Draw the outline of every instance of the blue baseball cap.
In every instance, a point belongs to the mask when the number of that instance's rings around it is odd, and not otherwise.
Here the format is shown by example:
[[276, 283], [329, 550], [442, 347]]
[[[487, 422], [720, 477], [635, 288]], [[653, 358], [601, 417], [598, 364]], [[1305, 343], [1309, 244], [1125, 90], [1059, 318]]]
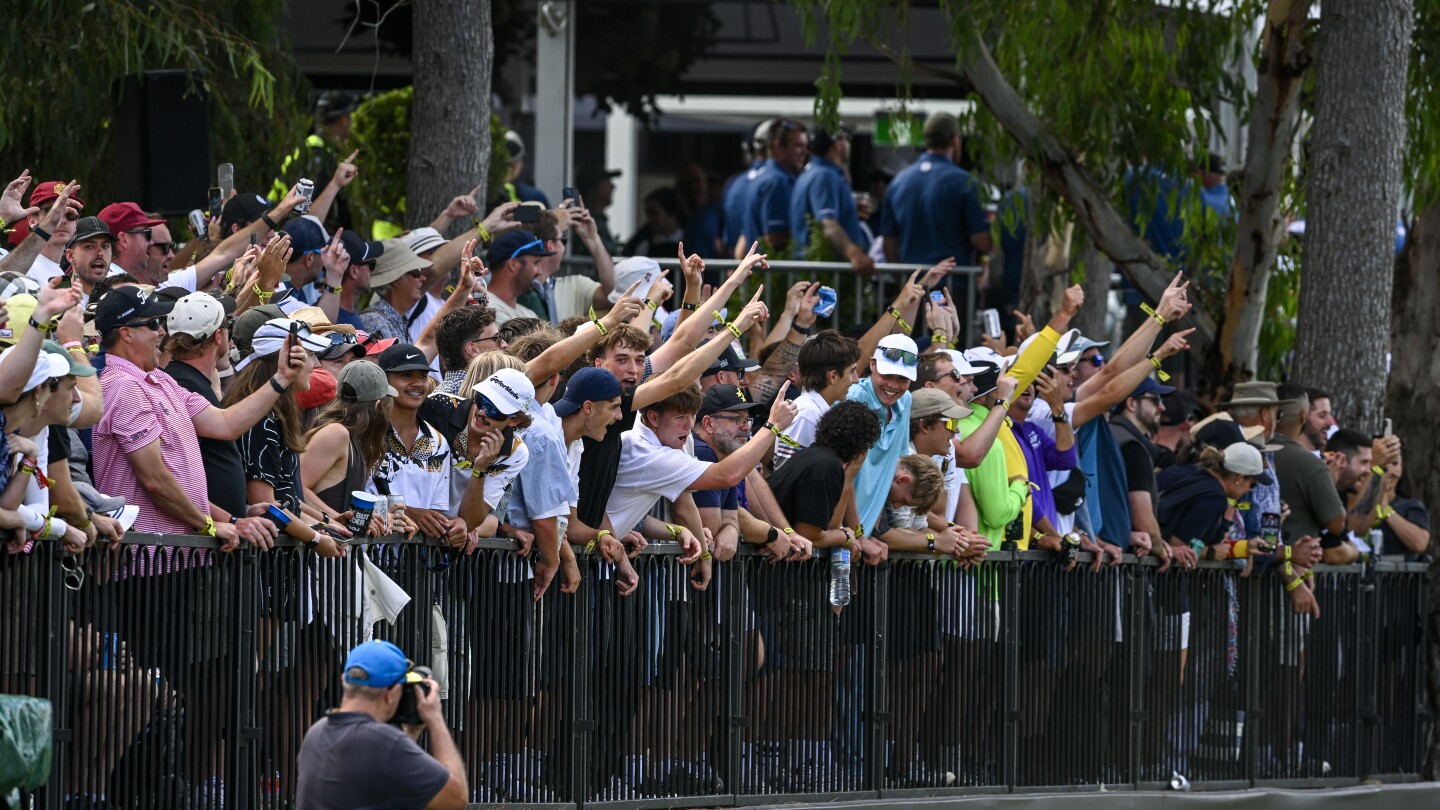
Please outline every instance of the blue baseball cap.
[[330, 237], [320, 223], [313, 217], [307, 215], [288, 221], [281, 230], [290, 237], [292, 248], [294, 252], [292, 258], [298, 259], [302, 255], [323, 250], [330, 241]]
[[596, 367], [584, 367], [569, 378], [562, 398], [552, 406], [557, 416], [563, 417], [575, 413], [586, 401], [606, 401], [621, 396], [621, 385], [615, 376], [607, 370]]
[[533, 232], [525, 229], [512, 229], [495, 236], [489, 250], [488, 264], [492, 272], [505, 262], [515, 257], [525, 255], [546, 256], [553, 255], [554, 251], [545, 250], [543, 241]]
[[1161, 384], [1151, 377], [1147, 377], [1129, 394], [1129, 398], [1138, 398], [1142, 396], [1154, 394], [1158, 396], [1163, 397], [1175, 391], [1174, 387]]
[[409, 663], [401, 649], [389, 641], [369, 641], [361, 644], [351, 650], [346, 660], [343, 680], [347, 683], [376, 688], [387, 688], [401, 682], [409, 668]]

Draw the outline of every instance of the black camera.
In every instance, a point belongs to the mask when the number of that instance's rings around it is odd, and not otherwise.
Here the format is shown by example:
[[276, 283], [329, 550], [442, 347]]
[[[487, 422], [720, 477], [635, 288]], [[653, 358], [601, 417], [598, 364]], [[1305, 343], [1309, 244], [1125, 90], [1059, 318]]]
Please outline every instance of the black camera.
[[402, 681], [403, 687], [397, 710], [389, 723], [396, 726], [411, 725], [422, 725], [423, 721], [418, 712], [419, 690], [423, 690], [428, 695], [432, 685], [426, 681], [432, 677], [432, 671], [426, 666], [411, 666], [407, 671]]

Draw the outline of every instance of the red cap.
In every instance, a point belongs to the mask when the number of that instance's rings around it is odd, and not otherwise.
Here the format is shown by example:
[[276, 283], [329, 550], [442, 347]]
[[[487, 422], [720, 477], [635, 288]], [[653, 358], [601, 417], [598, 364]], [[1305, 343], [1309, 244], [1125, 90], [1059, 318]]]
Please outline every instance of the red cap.
[[19, 246], [30, 233], [30, 228], [28, 222], [28, 217], [18, 220], [12, 227], [11, 231], [8, 235], [8, 241], [11, 246]]
[[398, 339], [394, 338], [388, 338], [370, 342], [366, 347], [366, 356], [372, 356], [379, 355], [396, 343]]
[[[32, 191], [29, 206], [40, 206], [55, 200], [64, 190], [67, 183], [60, 181], [47, 181], [38, 184]], [[71, 196], [71, 201], [83, 209], [85, 202], [79, 198]]]
[[317, 366], [312, 370], [309, 389], [304, 392], [297, 392], [296, 397], [297, 404], [301, 410], [309, 410], [326, 404], [336, 397], [338, 390], [337, 380], [326, 370]]
[[156, 225], [165, 224], [166, 220], [162, 219], [153, 219], [147, 216], [137, 204], [130, 202], [108, 204], [99, 213], [99, 218], [106, 223], [112, 233], [117, 237], [124, 232], [141, 228], [152, 227]]

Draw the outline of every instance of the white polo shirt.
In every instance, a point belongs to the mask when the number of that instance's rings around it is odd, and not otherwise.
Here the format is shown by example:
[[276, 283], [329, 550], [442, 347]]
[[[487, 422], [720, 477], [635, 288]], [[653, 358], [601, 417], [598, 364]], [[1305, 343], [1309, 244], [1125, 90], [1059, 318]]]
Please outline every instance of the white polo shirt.
[[711, 464], [697, 460], [681, 450], [663, 446], [650, 428], [637, 419], [636, 427], [622, 435], [622, 450], [615, 482], [606, 510], [616, 534], [621, 536], [637, 526], [660, 498], [674, 500], [690, 488]]
[[775, 442], [774, 465], [776, 470], [795, 453], [813, 444], [819, 419], [832, 407], [818, 391], [805, 390], [793, 401], [797, 408], [797, 414], [788, 428], [782, 432], [799, 444], [801, 448], [793, 448], [784, 444], [777, 438]]

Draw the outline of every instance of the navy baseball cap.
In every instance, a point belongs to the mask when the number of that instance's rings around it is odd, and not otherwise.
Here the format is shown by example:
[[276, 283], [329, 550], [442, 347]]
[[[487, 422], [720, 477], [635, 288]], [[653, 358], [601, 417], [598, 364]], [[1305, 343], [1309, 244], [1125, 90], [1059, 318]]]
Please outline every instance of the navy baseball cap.
[[716, 385], [706, 390], [703, 397], [701, 406], [697, 414], [697, 418], [711, 415], [723, 411], [749, 411], [762, 405], [753, 401], [746, 389], [738, 386], [724, 385]]
[[166, 316], [174, 308], [174, 303], [160, 298], [148, 290], [134, 286], [114, 287], [102, 297], [96, 306], [95, 319], [96, 330], [103, 334], [135, 320]]
[[488, 264], [492, 271], [500, 265], [513, 258], [524, 255], [545, 256], [553, 255], [554, 251], [545, 250], [543, 241], [531, 231], [523, 229], [515, 229], [506, 231], [496, 236], [489, 249]]
[[286, 223], [282, 229], [290, 238], [293, 251], [296, 259], [302, 255], [323, 250], [330, 241], [329, 235], [318, 221], [308, 215], [297, 218]]
[[584, 367], [569, 378], [562, 398], [552, 406], [557, 416], [563, 417], [575, 413], [586, 401], [607, 401], [621, 396], [621, 385], [615, 376], [607, 370], [596, 367]]
[[726, 346], [721, 354], [700, 377], [712, 376], [722, 371], [746, 372], [757, 369], [761, 366], [759, 362], [751, 358], [740, 357], [733, 346]]
[[1161, 384], [1151, 377], [1147, 377], [1128, 395], [1130, 399], [1153, 394], [1160, 397], [1164, 397], [1175, 391], [1174, 387]]
[[379, 241], [367, 241], [351, 229], [341, 230], [340, 237], [341, 242], [349, 255], [351, 264], [362, 264], [375, 262], [384, 252], [384, 244]]
[[409, 663], [402, 650], [389, 641], [371, 641], [360, 644], [349, 652], [345, 665], [343, 680], [348, 683], [375, 688], [388, 688], [402, 681], [409, 668]]

